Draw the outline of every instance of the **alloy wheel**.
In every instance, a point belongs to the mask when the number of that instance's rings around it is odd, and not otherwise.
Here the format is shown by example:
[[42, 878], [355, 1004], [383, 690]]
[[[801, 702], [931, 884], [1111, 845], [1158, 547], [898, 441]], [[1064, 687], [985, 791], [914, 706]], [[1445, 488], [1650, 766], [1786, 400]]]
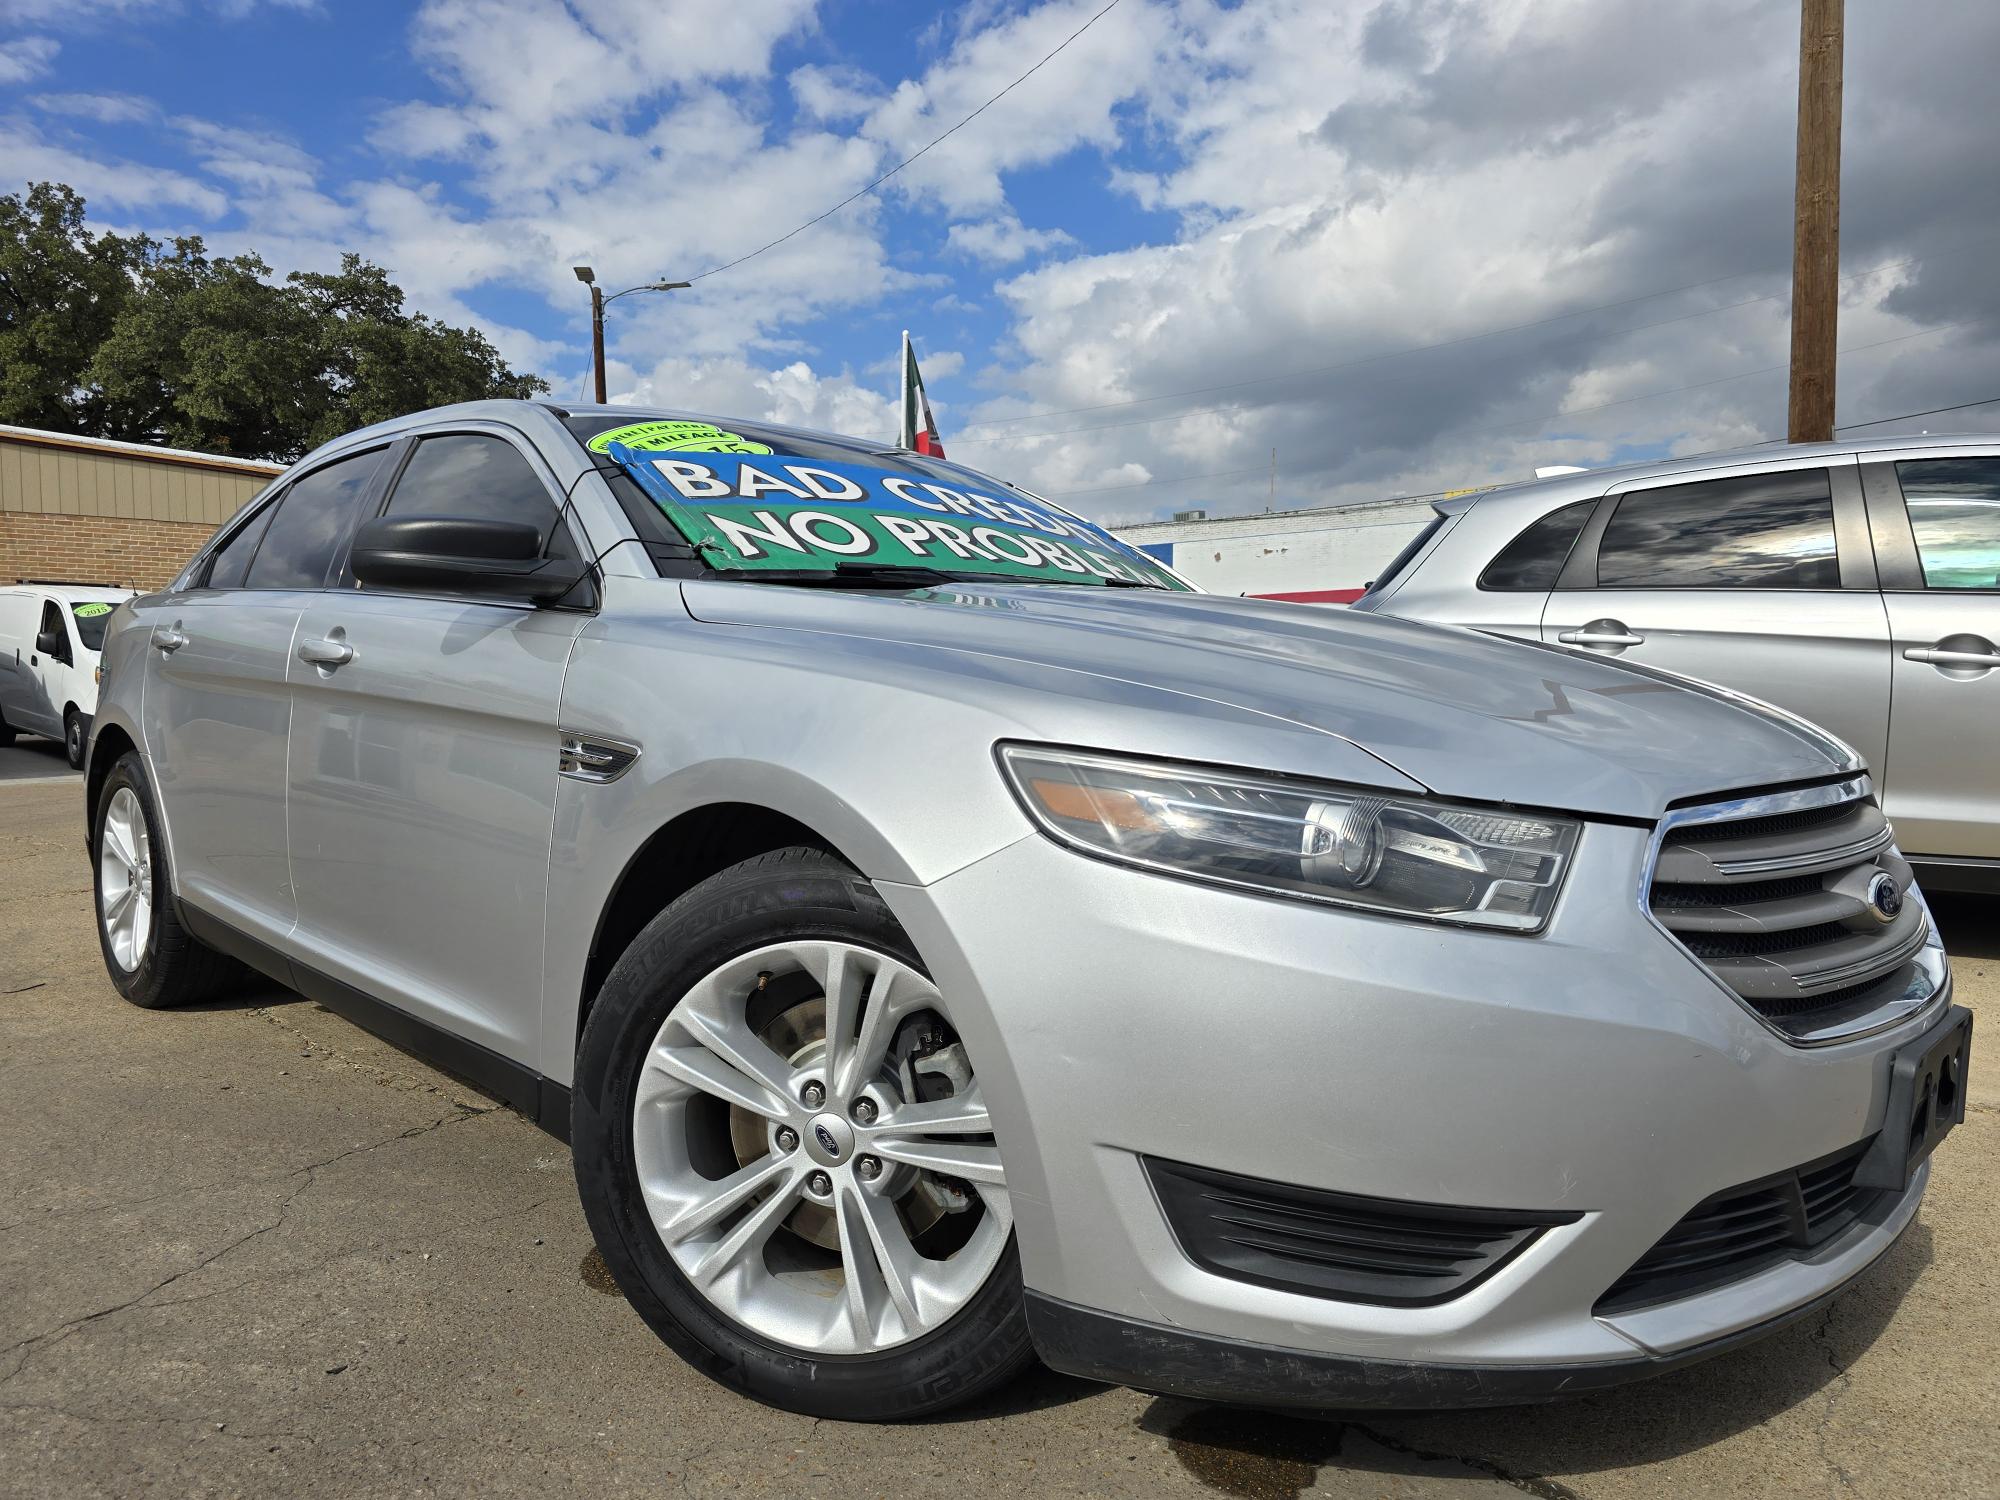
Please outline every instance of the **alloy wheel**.
[[100, 837], [98, 896], [100, 915], [112, 958], [126, 973], [137, 970], [145, 956], [153, 919], [152, 863], [148, 827], [137, 796], [129, 786], [118, 786], [109, 800]]
[[940, 991], [914, 967], [879, 951], [845, 942], [811, 940], [769, 946], [729, 961], [692, 986], [661, 1026], [647, 1052], [633, 1106], [635, 1165], [648, 1214], [667, 1252], [695, 1289], [721, 1314], [770, 1341], [813, 1355], [864, 1355], [895, 1347], [942, 1327], [975, 1296], [1001, 1258], [1013, 1225], [1002, 1163], [976, 1077]]

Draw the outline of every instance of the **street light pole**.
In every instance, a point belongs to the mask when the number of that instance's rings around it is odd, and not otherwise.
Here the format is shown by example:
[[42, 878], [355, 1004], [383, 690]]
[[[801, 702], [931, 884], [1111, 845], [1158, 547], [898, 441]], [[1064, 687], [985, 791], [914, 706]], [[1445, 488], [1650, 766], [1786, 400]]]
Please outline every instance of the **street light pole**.
[[595, 401], [601, 405], [607, 403], [606, 370], [604, 339], [604, 310], [607, 303], [636, 292], [686, 289], [691, 283], [684, 281], [647, 283], [631, 287], [607, 297], [595, 279], [594, 270], [588, 266], [577, 266], [572, 268], [578, 280], [589, 286], [592, 306], [592, 355]]

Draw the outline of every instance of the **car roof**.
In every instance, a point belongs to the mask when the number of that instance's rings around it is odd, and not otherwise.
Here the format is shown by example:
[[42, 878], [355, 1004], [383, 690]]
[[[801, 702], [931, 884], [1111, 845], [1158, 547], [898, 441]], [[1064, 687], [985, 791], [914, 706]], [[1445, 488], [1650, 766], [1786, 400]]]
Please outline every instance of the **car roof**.
[[478, 420], [518, 420], [525, 410], [535, 410], [561, 417], [613, 417], [635, 421], [667, 420], [703, 422], [726, 426], [731, 423], [753, 426], [761, 432], [871, 447], [878, 454], [907, 452], [891, 439], [880, 440], [777, 423], [758, 418], [648, 406], [496, 399], [461, 403], [419, 411], [346, 434], [335, 441], [343, 447], [364, 436], [389, 436], [457, 421]]
[[1598, 497], [1614, 485], [1636, 479], [1695, 476], [1705, 471], [1765, 463], [1790, 465], [1820, 457], [1829, 460], [1916, 448], [1976, 447], [2000, 452], [2000, 433], [1896, 435], [1827, 443], [1791, 444], [1771, 443], [1673, 458], [1647, 460], [1604, 466], [1440, 500], [1433, 508], [1446, 515], [1477, 505], [1542, 510], [1567, 501]]
[[32, 594], [41, 597], [52, 597], [66, 604], [101, 602], [119, 602], [136, 596], [137, 591], [131, 588], [63, 583], [41, 583], [30, 581], [24, 581], [0, 587], [0, 592]]

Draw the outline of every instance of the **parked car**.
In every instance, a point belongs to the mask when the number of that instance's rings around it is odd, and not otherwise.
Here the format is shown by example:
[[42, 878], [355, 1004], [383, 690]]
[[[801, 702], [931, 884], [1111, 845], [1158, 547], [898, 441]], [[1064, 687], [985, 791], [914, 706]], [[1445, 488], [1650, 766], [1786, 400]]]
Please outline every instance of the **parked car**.
[[856, 439], [665, 413], [496, 401], [432, 411], [354, 433], [311, 454], [220, 530], [172, 586], [117, 613], [85, 787], [103, 950], [114, 986], [144, 1007], [211, 996], [245, 963], [469, 1077], [568, 1137], [591, 1231], [635, 1311], [700, 1371], [796, 1411], [850, 1418], [908, 1417], [968, 1399], [1041, 1357], [1060, 1370], [1181, 1394], [1304, 1406], [1473, 1405], [1595, 1389], [1727, 1349], [1813, 1311], [1886, 1250], [1916, 1215], [1937, 1141], [1962, 1115], [1970, 1030], [1931, 919], [1854, 752], [1802, 721], [1640, 667], [1382, 616], [1201, 595], [1089, 522], [968, 468]]
[[1906, 851], [1931, 888], [2000, 892], [2000, 778], [1985, 747], [2000, 738], [2000, 436], [1902, 438], [1762, 449], [1598, 470], [1441, 502], [1435, 520], [1352, 607], [1379, 614], [1459, 624], [1672, 670], [1756, 696], [1823, 725], [1861, 753]]
[[10, 744], [17, 733], [32, 733], [63, 741], [70, 766], [81, 768], [98, 694], [97, 673], [99, 651], [112, 610], [135, 591], [62, 584], [0, 585], [0, 745]]

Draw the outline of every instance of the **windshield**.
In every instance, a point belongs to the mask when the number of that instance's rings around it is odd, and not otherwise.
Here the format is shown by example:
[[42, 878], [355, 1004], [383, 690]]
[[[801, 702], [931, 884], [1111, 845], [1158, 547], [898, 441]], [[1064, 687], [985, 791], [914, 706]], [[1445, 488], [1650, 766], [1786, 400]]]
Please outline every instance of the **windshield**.
[[788, 582], [802, 576], [881, 574], [905, 584], [932, 575], [949, 580], [974, 577], [1095, 586], [1187, 589], [1145, 554], [1100, 528], [970, 469], [896, 450], [732, 422], [726, 428], [693, 419], [640, 419], [572, 414], [566, 422], [591, 453], [616, 462], [709, 568]]
[[82, 648], [92, 652], [100, 652], [111, 615], [116, 606], [110, 602], [98, 601], [76, 604], [72, 609], [76, 633]]

